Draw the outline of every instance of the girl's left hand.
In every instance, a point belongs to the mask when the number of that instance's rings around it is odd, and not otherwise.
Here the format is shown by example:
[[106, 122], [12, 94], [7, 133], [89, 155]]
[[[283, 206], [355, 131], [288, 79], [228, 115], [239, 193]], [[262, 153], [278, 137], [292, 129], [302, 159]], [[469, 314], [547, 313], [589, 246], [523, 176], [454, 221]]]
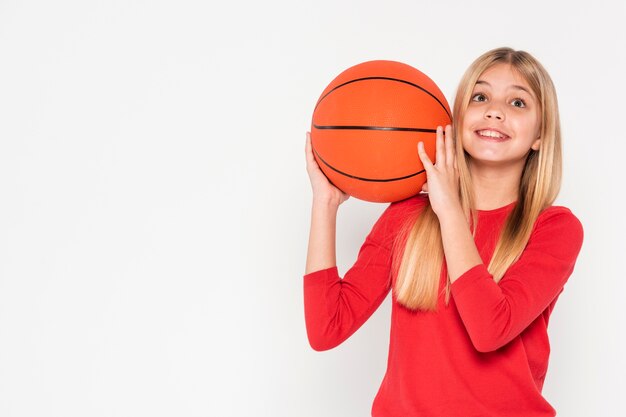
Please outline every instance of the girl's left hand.
[[418, 154], [423, 165], [426, 171], [427, 183], [424, 184], [422, 190], [428, 193], [431, 206], [434, 212], [440, 217], [451, 210], [455, 210], [461, 207], [459, 196], [459, 174], [456, 161], [456, 157], [451, 125], [445, 126], [445, 140], [444, 138], [442, 126], [437, 126], [436, 141], [436, 164], [432, 163], [429, 157], [425, 152], [423, 142], [418, 142]]

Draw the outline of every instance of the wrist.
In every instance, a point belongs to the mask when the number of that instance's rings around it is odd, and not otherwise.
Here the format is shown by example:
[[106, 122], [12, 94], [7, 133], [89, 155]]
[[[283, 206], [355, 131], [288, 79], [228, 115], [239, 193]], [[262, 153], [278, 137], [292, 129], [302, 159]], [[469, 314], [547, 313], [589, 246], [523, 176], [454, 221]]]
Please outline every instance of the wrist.
[[464, 213], [461, 205], [460, 202], [457, 204], [448, 205], [445, 210], [440, 210], [437, 214], [440, 224], [459, 221], [457, 220], [462, 219], [466, 221], [465, 213]]
[[333, 210], [338, 210], [338, 208], [341, 203], [341, 202], [336, 200], [332, 198], [324, 197], [314, 197], [312, 201], [312, 203], [313, 207], [317, 208]]

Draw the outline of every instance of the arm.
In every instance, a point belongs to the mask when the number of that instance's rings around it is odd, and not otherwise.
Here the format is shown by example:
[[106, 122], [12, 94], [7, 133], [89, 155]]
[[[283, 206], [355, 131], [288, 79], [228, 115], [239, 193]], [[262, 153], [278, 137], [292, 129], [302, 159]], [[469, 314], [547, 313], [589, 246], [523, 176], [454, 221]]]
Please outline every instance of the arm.
[[331, 184], [322, 172], [313, 157], [310, 135], [307, 131], [305, 147], [306, 167], [311, 183], [313, 194], [313, 203], [311, 217], [311, 224], [305, 272], [307, 274], [313, 271], [329, 268], [336, 265], [335, 239], [336, 229], [336, 219], [339, 206], [350, 197]]
[[[346, 275], [346, 281], [340, 278], [337, 270], [335, 244], [338, 206], [349, 197], [332, 185], [324, 175], [315, 161], [311, 148], [311, 138], [307, 132], [305, 151], [307, 171], [313, 192], [313, 203], [311, 211], [311, 224], [304, 279], [304, 308], [307, 334], [312, 348], [316, 350], [325, 350], [334, 347], [350, 336], [360, 325], [355, 327], [355, 317], [361, 321], [363, 314], [363, 305], [358, 301], [366, 299], [366, 304], [375, 303], [368, 292], [372, 288], [360, 288], [358, 279], [350, 277], [359, 275], [359, 267], [353, 267]], [[366, 240], [359, 254], [359, 261], [371, 256], [369, 252], [377, 246]], [[355, 303], [350, 301], [356, 298]]]
[[305, 275], [315, 271], [332, 267], [336, 265], [336, 251], [335, 247], [336, 237], [336, 221], [339, 205], [332, 202], [314, 200], [311, 215], [311, 222], [308, 247], [305, 271]]
[[391, 259], [393, 239], [398, 225], [406, 213], [405, 207], [410, 210], [410, 206], [404, 203], [392, 203], [376, 222], [359, 251], [356, 262], [346, 273], [343, 279], [339, 276], [336, 265], [304, 275], [304, 302], [307, 333], [310, 344], [315, 351], [327, 350], [339, 345], [357, 331], [381, 304], [389, 292], [391, 284]]
[[569, 210], [562, 208], [546, 210], [538, 219], [534, 230], [520, 259], [512, 265], [500, 281], [496, 283], [483, 263], [460, 207], [458, 182], [459, 178], [450, 126], [446, 126], [446, 136], [445, 145], [441, 128], [437, 128], [437, 162], [433, 165], [420, 142], [418, 152], [427, 172], [429, 197], [431, 205], [439, 219], [447, 268], [452, 282], [451, 289], [458, 311], [475, 348], [483, 352], [495, 350], [506, 344], [519, 334], [539, 316], [558, 295], [571, 274], [583, 241], [583, 231], [580, 222]]
[[477, 265], [482, 264], [482, 260], [477, 249], [459, 198], [459, 174], [455, 154], [454, 142], [452, 138], [452, 126], [448, 124], [445, 128], [445, 142], [442, 127], [437, 127], [436, 144], [436, 164], [433, 164], [425, 150], [422, 141], [418, 145], [418, 153], [426, 171], [428, 182], [424, 184], [423, 190], [427, 191], [431, 207], [438, 217], [440, 225], [443, 246], [447, 267], [452, 283], [464, 272]]
[[553, 208], [539, 218], [527, 246], [519, 260], [510, 267], [499, 283], [495, 282], [482, 262], [463, 273], [451, 286], [451, 291], [461, 318], [476, 349], [482, 352], [493, 351], [505, 345], [527, 328], [550, 304], [559, 295], [572, 272], [583, 241], [583, 229], [578, 219], [566, 208]]
[[314, 159], [311, 149], [310, 138], [308, 134], [305, 149], [308, 171], [313, 191], [313, 203], [311, 217], [311, 225], [304, 280], [304, 302], [307, 333], [311, 346], [316, 350], [326, 350], [340, 344], [359, 328], [380, 304], [388, 292], [388, 272], [390, 248], [382, 243], [387, 233], [385, 225], [387, 216], [381, 217], [361, 248], [356, 263], [346, 274], [343, 280], [339, 277], [336, 265], [336, 219], [339, 205], [349, 197], [332, 185], [323, 174]]

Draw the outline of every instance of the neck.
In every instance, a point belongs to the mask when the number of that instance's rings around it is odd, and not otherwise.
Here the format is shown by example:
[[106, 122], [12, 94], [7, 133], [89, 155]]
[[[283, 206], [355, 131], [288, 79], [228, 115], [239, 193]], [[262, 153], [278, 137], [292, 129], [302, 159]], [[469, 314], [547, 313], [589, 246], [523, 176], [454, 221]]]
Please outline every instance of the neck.
[[510, 166], [504, 168], [500, 166], [491, 166], [480, 164], [470, 163], [469, 167], [471, 172], [476, 209], [481, 210], [492, 210], [510, 204], [518, 199], [519, 187], [523, 165], [519, 166]]

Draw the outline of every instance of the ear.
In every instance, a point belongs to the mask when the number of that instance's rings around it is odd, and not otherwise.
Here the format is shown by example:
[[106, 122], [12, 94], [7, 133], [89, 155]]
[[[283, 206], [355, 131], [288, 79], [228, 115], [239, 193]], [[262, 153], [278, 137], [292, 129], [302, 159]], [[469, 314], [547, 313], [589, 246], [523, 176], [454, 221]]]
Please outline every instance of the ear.
[[539, 138], [536, 140], [535, 140], [531, 146], [531, 149], [538, 151], [540, 147], [541, 141], [541, 139]]

